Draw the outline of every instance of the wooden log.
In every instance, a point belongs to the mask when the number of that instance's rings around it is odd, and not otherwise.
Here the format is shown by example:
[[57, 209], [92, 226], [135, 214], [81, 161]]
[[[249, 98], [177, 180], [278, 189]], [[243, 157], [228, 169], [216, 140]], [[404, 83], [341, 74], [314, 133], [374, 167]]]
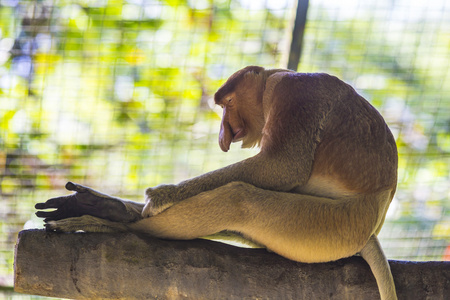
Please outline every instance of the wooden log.
[[[176, 299], [180, 298], [201, 299], [379, 299], [376, 282], [367, 264], [359, 256], [328, 263], [306, 264], [291, 261], [262, 249], [246, 249], [206, 240], [180, 241], [169, 241], [127, 233], [114, 234], [96, 233], [54, 233], [41, 230], [26, 230], [19, 234], [15, 256], [15, 291], [30, 294], [77, 299]], [[420, 262], [390, 261], [399, 299], [446, 299], [450, 294], [450, 262]]]

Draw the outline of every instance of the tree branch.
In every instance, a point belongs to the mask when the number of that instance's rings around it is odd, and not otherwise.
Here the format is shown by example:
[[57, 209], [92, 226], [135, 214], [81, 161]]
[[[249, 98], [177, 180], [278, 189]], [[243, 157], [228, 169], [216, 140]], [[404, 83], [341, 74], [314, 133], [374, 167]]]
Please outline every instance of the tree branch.
[[[176, 299], [180, 298], [207, 299], [379, 299], [376, 282], [367, 264], [359, 256], [323, 264], [304, 264], [291, 261], [262, 249], [245, 249], [206, 240], [180, 241], [168, 241], [127, 233], [114, 234], [94, 233], [54, 233], [41, 230], [27, 230], [20, 233], [16, 247], [15, 262], [15, 288], [17, 292], [64, 298], [87, 299], [97, 298], [108, 299]], [[390, 261], [399, 299], [443, 299], [450, 294], [450, 262], [412, 262]]]

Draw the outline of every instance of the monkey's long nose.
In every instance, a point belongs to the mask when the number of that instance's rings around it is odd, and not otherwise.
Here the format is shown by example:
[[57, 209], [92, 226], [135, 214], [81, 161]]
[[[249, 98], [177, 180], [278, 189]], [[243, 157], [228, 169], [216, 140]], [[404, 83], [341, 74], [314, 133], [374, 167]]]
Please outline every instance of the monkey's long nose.
[[223, 120], [222, 121], [221, 126], [219, 134], [219, 144], [222, 151], [226, 152], [229, 150], [231, 142], [232, 142], [233, 138], [233, 136], [231, 128], [227, 122]]

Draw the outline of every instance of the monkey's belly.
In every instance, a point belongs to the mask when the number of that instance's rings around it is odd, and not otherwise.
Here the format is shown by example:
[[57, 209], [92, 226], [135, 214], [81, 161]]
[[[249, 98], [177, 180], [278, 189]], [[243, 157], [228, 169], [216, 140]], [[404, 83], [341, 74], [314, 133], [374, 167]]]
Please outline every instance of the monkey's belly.
[[336, 179], [330, 176], [329, 177], [325, 176], [315, 175], [313, 174], [310, 178], [306, 185], [300, 186], [291, 191], [297, 193], [330, 198], [335, 199], [339, 198], [352, 196], [357, 194], [356, 192], [346, 188], [344, 184]]

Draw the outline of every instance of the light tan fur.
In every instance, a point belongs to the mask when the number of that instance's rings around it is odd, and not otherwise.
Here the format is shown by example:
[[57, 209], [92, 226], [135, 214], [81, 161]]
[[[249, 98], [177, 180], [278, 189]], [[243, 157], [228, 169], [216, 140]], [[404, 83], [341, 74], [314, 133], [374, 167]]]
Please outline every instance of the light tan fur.
[[[385, 215], [396, 189], [397, 171], [397, 155], [395, 142], [390, 131], [380, 114], [352, 88], [335, 77], [325, 74], [304, 74], [281, 69], [269, 70], [252, 65], [233, 74], [215, 95], [215, 100], [224, 110], [219, 137], [219, 146], [226, 152], [232, 142], [242, 141], [243, 147], [261, 146], [261, 152], [255, 156], [226, 167], [182, 182], [176, 185], [164, 185], [146, 189], [146, 206], [125, 201], [122, 208], [117, 208], [117, 201], [92, 210], [92, 200], [88, 200], [90, 210], [80, 204], [91, 196], [77, 192], [75, 204], [60, 197], [47, 205], [43, 204], [38, 208], [57, 207], [57, 213], [40, 213], [47, 218], [48, 229], [70, 231], [80, 229], [92, 230], [88, 223], [93, 223], [99, 231], [113, 229], [116, 223], [119, 231], [126, 229], [169, 239], [192, 239], [225, 231], [236, 232], [248, 239], [292, 260], [311, 263], [331, 261], [360, 253], [369, 264], [377, 280], [382, 299], [396, 299], [394, 282], [386, 259], [376, 237], [384, 221]], [[115, 212], [109, 217], [100, 213], [106, 207]], [[126, 220], [121, 221], [119, 212], [129, 213]], [[93, 217], [70, 218], [89, 213]], [[74, 207], [69, 211], [65, 206]], [[89, 191], [84, 187], [79, 191]]]

